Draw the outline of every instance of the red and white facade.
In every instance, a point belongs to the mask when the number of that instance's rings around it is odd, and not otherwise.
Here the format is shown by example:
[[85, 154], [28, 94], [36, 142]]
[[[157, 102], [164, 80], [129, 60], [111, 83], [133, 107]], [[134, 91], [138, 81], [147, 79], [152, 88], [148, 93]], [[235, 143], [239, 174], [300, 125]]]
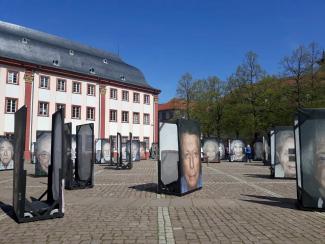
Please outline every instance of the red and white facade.
[[51, 67], [46, 67], [16, 60], [12, 60], [0, 57], [0, 99], [2, 106], [0, 106], [0, 135], [6, 135], [14, 133], [14, 112], [23, 105], [27, 105], [27, 120], [25, 158], [26, 160], [30, 160], [30, 153], [32, 142], [36, 142], [36, 130], [51, 130], [51, 116], [58, 108], [63, 106], [65, 110], [65, 122], [72, 122], [74, 134], [76, 125], [87, 123], [94, 123], [94, 128], [95, 138], [107, 138], [111, 135], [115, 136], [118, 132], [127, 137], [130, 132], [141, 141], [148, 141], [150, 146], [152, 142], [157, 142], [158, 128], [158, 97], [159, 91], [149, 88], [121, 82], [63, 70]]

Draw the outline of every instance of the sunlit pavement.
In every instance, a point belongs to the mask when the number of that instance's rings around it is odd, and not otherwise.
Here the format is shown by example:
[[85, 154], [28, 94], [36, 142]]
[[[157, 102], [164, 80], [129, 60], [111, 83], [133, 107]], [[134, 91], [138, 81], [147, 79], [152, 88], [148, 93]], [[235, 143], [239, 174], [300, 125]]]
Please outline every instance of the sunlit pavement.
[[[296, 206], [296, 180], [270, 179], [268, 167], [259, 162], [247, 163], [233, 163], [223, 162], [219, 164], [203, 164], [203, 189], [181, 197], [161, 194], [157, 194], [157, 167], [156, 162], [148, 160], [135, 163], [132, 170], [118, 170], [102, 165], [95, 165], [95, 187], [91, 189], [65, 191], [65, 218], [21, 224], [17, 224], [12, 218], [11, 208], [5, 205], [12, 205], [12, 171], [0, 172], [0, 205], [6, 211], [0, 210], [0, 243], [325, 243], [325, 213], [298, 210]], [[47, 179], [33, 177], [34, 172], [33, 165], [28, 164], [27, 191], [28, 196], [38, 197], [45, 191]]]

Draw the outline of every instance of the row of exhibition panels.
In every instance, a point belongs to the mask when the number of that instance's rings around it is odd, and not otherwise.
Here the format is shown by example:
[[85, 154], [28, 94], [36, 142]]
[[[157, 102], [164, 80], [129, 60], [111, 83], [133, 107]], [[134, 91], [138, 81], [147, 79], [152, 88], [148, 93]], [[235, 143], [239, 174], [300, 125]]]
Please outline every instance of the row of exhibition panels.
[[[276, 127], [271, 130], [269, 134], [260, 141], [257, 147], [254, 143], [253, 150], [258, 151], [259, 157], [266, 165], [270, 165], [271, 176], [275, 178], [289, 178], [296, 179], [297, 191], [297, 202], [301, 209], [314, 209], [325, 210], [325, 109], [299, 109], [296, 117], [294, 121], [294, 126], [286, 126]], [[199, 175], [194, 185], [198, 188], [202, 187], [202, 174], [201, 170], [196, 173], [196, 169], [201, 169], [201, 165], [196, 167], [195, 158], [185, 146], [191, 148], [195, 144], [189, 134], [196, 130], [192, 128], [184, 129], [185, 121], [178, 121], [175, 123], [164, 123], [160, 124], [159, 142], [159, 168], [161, 168], [159, 179], [160, 186], [168, 192], [184, 193], [183, 188], [188, 189], [189, 185], [184, 184]], [[215, 138], [204, 138], [200, 148], [209, 162], [217, 162], [222, 159], [224, 144]], [[229, 161], [245, 161], [245, 144], [240, 140], [233, 140], [228, 142], [229, 154]], [[186, 134], [188, 139], [183, 139]]]
[[[24, 168], [24, 162], [25, 135], [27, 116], [27, 109], [25, 105], [15, 113], [14, 140], [12, 145], [14, 153], [13, 158], [13, 207], [17, 223], [27, 222], [55, 218], [59, 218], [64, 216], [64, 189], [72, 190], [90, 188], [94, 187], [94, 166], [96, 155], [98, 163], [107, 163], [106, 160], [108, 161], [118, 169], [131, 169], [134, 161], [140, 161], [140, 152], [141, 144], [138, 140], [133, 141], [131, 132], [128, 139], [125, 143], [125, 152], [123, 156], [123, 146], [121, 133], [117, 133], [116, 140], [114, 144], [112, 138], [106, 139], [94, 140], [94, 127], [93, 123], [85, 124], [76, 126], [76, 136], [72, 135], [73, 128], [71, 123], [64, 123], [64, 114], [62, 109], [56, 112], [52, 116], [52, 129], [49, 134], [44, 132], [39, 134], [39, 138], [43, 138], [41, 142], [37, 147], [40, 151], [38, 160], [40, 164], [47, 161], [51, 162], [47, 166], [47, 190], [39, 198], [31, 197], [30, 201], [26, 195], [27, 172]], [[50, 153], [44, 150], [45, 142], [50, 145]], [[107, 148], [114, 149], [112, 155]], [[114, 148], [110, 145], [117, 144]]]
[[[118, 154], [122, 157], [121, 161], [125, 163], [130, 156], [133, 163], [134, 162], [148, 159], [149, 153], [146, 143], [138, 140], [133, 140], [131, 133], [128, 138], [129, 139], [123, 141], [119, 132], [116, 137], [110, 136], [110, 138], [96, 139], [94, 144], [95, 148], [95, 163], [100, 164], [118, 165]], [[48, 176], [48, 168], [51, 163], [51, 131], [36, 131], [36, 141], [32, 145], [32, 161], [35, 165], [35, 176]], [[13, 138], [10, 139], [0, 135], [0, 170], [12, 170], [14, 167], [14, 162], [13, 158], [15, 153], [14, 151]], [[74, 163], [76, 159], [76, 134], [71, 134], [71, 159]], [[119, 153], [117, 146], [117, 140], [121, 141], [121, 152]]]
[[[64, 123], [63, 111], [59, 110], [52, 115], [51, 148], [51, 163], [48, 168], [48, 187], [46, 192], [39, 198], [26, 199], [26, 176], [27, 172], [24, 168], [24, 158], [26, 119], [26, 107], [22, 107], [15, 113], [14, 158], [13, 189], [13, 207], [18, 222], [25, 222], [60, 217], [64, 217], [64, 189], [80, 189], [94, 186], [94, 171], [95, 145], [93, 124], [80, 125], [76, 127], [76, 157], [74, 163], [71, 156], [72, 140], [72, 128], [71, 123]], [[297, 189], [297, 197], [299, 206], [304, 209], [318, 209], [325, 210], [325, 110], [306, 110], [300, 110], [294, 127], [278, 127], [270, 132], [271, 159], [274, 163], [274, 172], [278, 171], [276, 165], [281, 164], [280, 158], [286, 158], [285, 162], [295, 162]], [[203, 188], [200, 130], [200, 125], [196, 121], [180, 119], [175, 123], [161, 123], [159, 127], [158, 164], [158, 192], [177, 195], [183, 195], [199, 189]], [[117, 135], [117, 164], [121, 168], [132, 168], [132, 148], [126, 161], [122, 159], [122, 145], [121, 134]], [[275, 159], [279, 157], [279, 163]], [[285, 172], [285, 166], [282, 167]], [[46, 195], [47, 199], [43, 200]]]

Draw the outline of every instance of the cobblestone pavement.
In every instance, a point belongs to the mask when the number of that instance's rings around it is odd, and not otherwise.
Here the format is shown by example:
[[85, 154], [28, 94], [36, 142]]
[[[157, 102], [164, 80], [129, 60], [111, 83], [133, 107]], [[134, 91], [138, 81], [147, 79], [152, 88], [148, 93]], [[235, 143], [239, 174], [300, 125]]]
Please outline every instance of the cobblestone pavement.
[[[147, 160], [135, 163], [132, 170], [116, 170], [103, 165], [95, 165], [95, 187], [91, 189], [65, 191], [65, 197], [66, 205], [64, 218], [22, 224], [18, 224], [4, 211], [0, 209], [0, 243], [325, 243], [325, 213], [297, 210], [296, 205], [296, 180], [269, 179], [269, 168], [257, 162], [249, 163], [226, 163], [203, 165], [203, 189], [181, 197], [156, 193], [157, 181], [157, 170], [156, 162]], [[12, 171], [0, 172], [0, 206], [6, 210], [6, 205], [12, 205]], [[46, 188], [46, 178], [34, 178], [33, 165], [28, 164], [27, 191], [28, 196], [39, 197]]]

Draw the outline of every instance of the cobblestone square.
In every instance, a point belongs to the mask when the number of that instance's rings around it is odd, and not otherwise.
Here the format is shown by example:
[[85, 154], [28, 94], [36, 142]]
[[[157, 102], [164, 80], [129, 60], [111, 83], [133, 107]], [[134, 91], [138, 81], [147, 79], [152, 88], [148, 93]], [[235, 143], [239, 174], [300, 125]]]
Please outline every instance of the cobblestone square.
[[[157, 181], [157, 165], [155, 161], [148, 161], [135, 162], [132, 170], [119, 170], [103, 165], [95, 165], [95, 186], [91, 189], [69, 191], [65, 189], [65, 218], [21, 224], [17, 224], [12, 218], [12, 171], [0, 172], [0, 243], [325, 243], [325, 213], [298, 210], [296, 206], [296, 180], [273, 179], [269, 178], [269, 168], [258, 162], [248, 163], [232, 163], [224, 162], [216, 164], [203, 165], [203, 189], [181, 197], [161, 194], [156, 193]], [[34, 177], [33, 165], [27, 163], [27, 196], [39, 197], [45, 190], [47, 179]]]

